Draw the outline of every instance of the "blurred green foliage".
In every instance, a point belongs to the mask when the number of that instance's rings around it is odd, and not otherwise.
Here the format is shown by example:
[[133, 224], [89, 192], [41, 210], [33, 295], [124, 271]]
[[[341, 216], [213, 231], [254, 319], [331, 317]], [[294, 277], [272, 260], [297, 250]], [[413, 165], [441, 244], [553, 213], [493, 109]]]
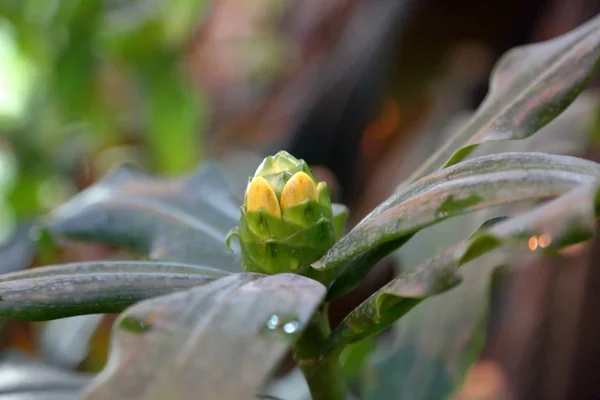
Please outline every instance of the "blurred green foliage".
[[[0, 0], [0, 225], [2, 230], [18, 221], [52, 209], [117, 163], [130, 161], [161, 175], [171, 175], [188, 171], [201, 160], [202, 134], [206, 127], [208, 112], [207, 100], [182, 67], [186, 49], [203, 17], [207, 0], [103, 0]], [[0, 242], [11, 232], [0, 232]]]

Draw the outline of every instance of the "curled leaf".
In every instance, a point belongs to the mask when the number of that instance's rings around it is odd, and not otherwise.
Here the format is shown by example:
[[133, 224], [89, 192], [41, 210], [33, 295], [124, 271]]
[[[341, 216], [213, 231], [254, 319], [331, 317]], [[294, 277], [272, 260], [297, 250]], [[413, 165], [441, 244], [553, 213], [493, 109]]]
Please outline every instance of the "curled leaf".
[[600, 166], [592, 162], [571, 157], [534, 153], [505, 153], [466, 161], [431, 175], [397, 192], [366, 217], [326, 253], [324, 257], [312, 265], [316, 271], [332, 270], [337, 277], [327, 296], [333, 298], [343, 294], [356, 285], [377, 261], [404, 243], [418, 230], [453, 216], [493, 207], [527, 201], [551, 198], [562, 194], [583, 183], [590, 182], [600, 176]]
[[438, 169], [453, 165], [463, 160], [479, 145], [485, 142], [529, 137], [560, 114], [577, 96], [585, 87], [598, 68], [600, 57], [600, 15], [574, 30], [549, 41], [515, 48], [504, 55], [495, 67], [490, 80], [490, 89], [488, 95], [473, 117], [437, 151], [406, 181], [405, 185], [412, 183], [433, 172]]

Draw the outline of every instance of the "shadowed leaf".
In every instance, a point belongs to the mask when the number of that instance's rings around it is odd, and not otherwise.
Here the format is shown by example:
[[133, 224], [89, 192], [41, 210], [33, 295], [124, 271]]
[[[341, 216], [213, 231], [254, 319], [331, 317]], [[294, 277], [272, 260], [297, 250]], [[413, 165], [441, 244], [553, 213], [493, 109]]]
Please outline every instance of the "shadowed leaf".
[[470, 154], [469, 158], [504, 152], [539, 152], [552, 154], [571, 155], [577, 156], [582, 154], [588, 147], [591, 141], [590, 129], [594, 123], [600, 103], [597, 92], [590, 90], [581, 94], [570, 106], [553, 121], [541, 129], [534, 135], [522, 140], [497, 141], [487, 142], [483, 144]]
[[[463, 378], [463, 372], [479, 355], [485, 331], [490, 289], [494, 284], [496, 262], [490, 257], [496, 257], [500, 264], [504, 255], [497, 250], [462, 267], [460, 273], [464, 280], [449, 292], [428, 299], [398, 321], [393, 328], [397, 343], [383, 349], [380, 357], [373, 359], [371, 368], [364, 374], [367, 398], [376, 398], [384, 391], [397, 397], [409, 391], [419, 399], [447, 397]], [[537, 151], [548, 153], [577, 155], [584, 151], [589, 143], [589, 128], [596, 115], [597, 101], [593, 93], [583, 93], [569, 108], [536, 134], [524, 140], [489, 142], [480, 146], [472, 153], [471, 157], [510, 151]], [[423, 264], [431, 255], [443, 251], [460, 239], [466, 239], [485, 221], [498, 221], [494, 216], [510, 215], [512, 210], [502, 207], [500, 209], [486, 210], [453, 218], [419, 232], [395, 254], [401, 265], [410, 267]], [[396, 370], [411, 371], [411, 373], [393, 377], [389, 374]], [[419, 337], [426, 338], [419, 342]]]
[[98, 328], [106, 318], [105, 314], [92, 314], [90, 315], [81, 315], [49, 321], [41, 328], [38, 334], [38, 350], [44, 359], [53, 365], [69, 369], [77, 368], [89, 355], [91, 349], [93, 349], [92, 343]]
[[80, 398], [81, 391], [90, 378], [88, 375], [69, 372], [34, 362], [3, 362], [0, 366], [0, 400], [75, 400]]
[[318, 271], [333, 269], [337, 278], [327, 295], [332, 298], [343, 294], [356, 285], [377, 261], [404, 243], [418, 230], [453, 216], [497, 206], [553, 197], [561, 194], [582, 183], [589, 182], [600, 176], [600, 166], [595, 163], [571, 157], [532, 153], [505, 153], [466, 161], [431, 175], [397, 192], [362, 220], [357, 226], [334, 245], [322, 259], [312, 265]]
[[120, 316], [115, 326], [110, 360], [106, 368], [87, 391], [86, 399], [136, 398], [141, 399], [196, 398], [235, 400], [255, 397], [274, 368], [308, 323], [325, 295], [325, 288], [318, 282], [294, 274], [280, 274], [271, 276], [243, 273], [220, 279], [208, 285], [183, 292], [146, 301], [133, 306]]
[[233, 199], [216, 166], [206, 163], [193, 174], [178, 180], [152, 179], [128, 168], [122, 168], [82, 192], [52, 213], [47, 222], [49, 229], [55, 234], [77, 239], [92, 240], [128, 247], [149, 255], [153, 259], [209, 265], [231, 271], [240, 270], [239, 258], [225, 247], [225, 237], [230, 229], [237, 224], [239, 217], [239, 206]]
[[138, 301], [205, 284], [227, 275], [220, 270], [194, 265], [156, 262], [138, 262], [117, 261], [113, 262], [90, 262], [41, 267], [4, 275], [0, 275], [0, 316], [32, 320], [47, 320], [84, 314], [107, 313], [119, 312]]
[[455, 164], [466, 158], [479, 144], [491, 141], [526, 138], [551, 121], [569, 105], [585, 87], [597, 69], [600, 58], [600, 15], [574, 30], [555, 39], [540, 43], [516, 48], [505, 54], [497, 64], [490, 80], [490, 89], [486, 98], [475, 114], [466, 125], [455, 134], [436, 152], [406, 181], [405, 185], [412, 183], [440, 168]]
[[[392, 349], [386, 349], [386, 355], [372, 363], [367, 373], [366, 399], [391, 399], [402, 398], [420, 400], [435, 398], [448, 398], [460, 384], [469, 366], [478, 356], [483, 344], [490, 286], [495, 269], [526, 257], [537, 257], [591, 237], [595, 228], [596, 208], [600, 194], [598, 183], [594, 183], [580, 187], [536, 209], [479, 231], [469, 239], [452, 247], [433, 259], [415, 268], [414, 271], [430, 268], [456, 273], [460, 266], [466, 281], [448, 292], [428, 299], [402, 318], [395, 327], [395, 340]], [[428, 296], [426, 292], [411, 292], [410, 287], [401, 285], [418, 272], [409, 272], [392, 281], [353, 311], [338, 329], [338, 340], [352, 341], [371, 334], [388, 326], [390, 321], [403, 315], [394, 314], [394, 308], [404, 303], [409, 310]], [[545, 235], [549, 239], [542, 247], [530, 248], [528, 239]], [[401, 369], [411, 372], [400, 379], [390, 372]]]
[[5, 243], [0, 246], [0, 273], [7, 273], [23, 269], [29, 266], [33, 260], [35, 253], [35, 244], [30, 236], [31, 223], [26, 223], [18, 227], [8, 239]]

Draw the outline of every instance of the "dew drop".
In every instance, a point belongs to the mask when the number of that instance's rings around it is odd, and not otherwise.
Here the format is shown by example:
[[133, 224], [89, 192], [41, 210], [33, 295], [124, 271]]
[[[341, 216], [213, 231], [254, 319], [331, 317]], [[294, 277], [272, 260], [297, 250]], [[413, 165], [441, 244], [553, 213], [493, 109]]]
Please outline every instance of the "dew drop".
[[291, 334], [295, 333], [298, 329], [299, 328], [299, 324], [298, 321], [290, 321], [283, 325], [283, 331], [287, 334]]
[[274, 335], [279, 336], [283, 338], [289, 339], [288, 335], [293, 335], [297, 333], [300, 327], [300, 322], [296, 316], [284, 316], [276, 314], [272, 314], [267, 320], [265, 324], [262, 332], [270, 336]]
[[281, 318], [277, 315], [275, 314], [270, 317], [269, 318], [266, 323], [267, 328], [272, 330], [276, 329], [280, 326], [281, 322]]

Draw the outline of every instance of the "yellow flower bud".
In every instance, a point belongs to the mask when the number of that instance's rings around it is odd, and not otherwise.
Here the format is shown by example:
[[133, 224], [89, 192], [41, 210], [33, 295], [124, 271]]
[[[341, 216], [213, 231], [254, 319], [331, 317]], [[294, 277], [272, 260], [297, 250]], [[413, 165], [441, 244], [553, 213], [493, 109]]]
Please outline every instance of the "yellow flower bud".
[[305, 173], [301, 171], [292, 176], [285, 185], [282, 191], [280, 204], [282, 208], [285, 208], [300, 204], [309, 199], [317, 201], [317, 193], [316, 186], [312, 178]]
[[277, 197], [273, 189], [265, 178], [259, 176], [252, 179], [252, 180], [248, 187], [246, 201], [246, 208], [248, 212], [253, 212], [262, 210], [274, 216], [279, 217], [281, 216], [281, 210], [278, 203]]
[[274, 274], [274, 273], [291, 272], [303, 274], [309, 270], [311, 263], [321, 258], [334, 243], [336, 236], [331, 204], [326, 183], [321, 183], [318, 187], [316, 180], [305, 161], [297, 159], [284, 151], [265, 158], [249, 182], [244, 203], [241, 207], [241, 214], [239, 228], [230, 234], [239, 236], [244, 271]]

